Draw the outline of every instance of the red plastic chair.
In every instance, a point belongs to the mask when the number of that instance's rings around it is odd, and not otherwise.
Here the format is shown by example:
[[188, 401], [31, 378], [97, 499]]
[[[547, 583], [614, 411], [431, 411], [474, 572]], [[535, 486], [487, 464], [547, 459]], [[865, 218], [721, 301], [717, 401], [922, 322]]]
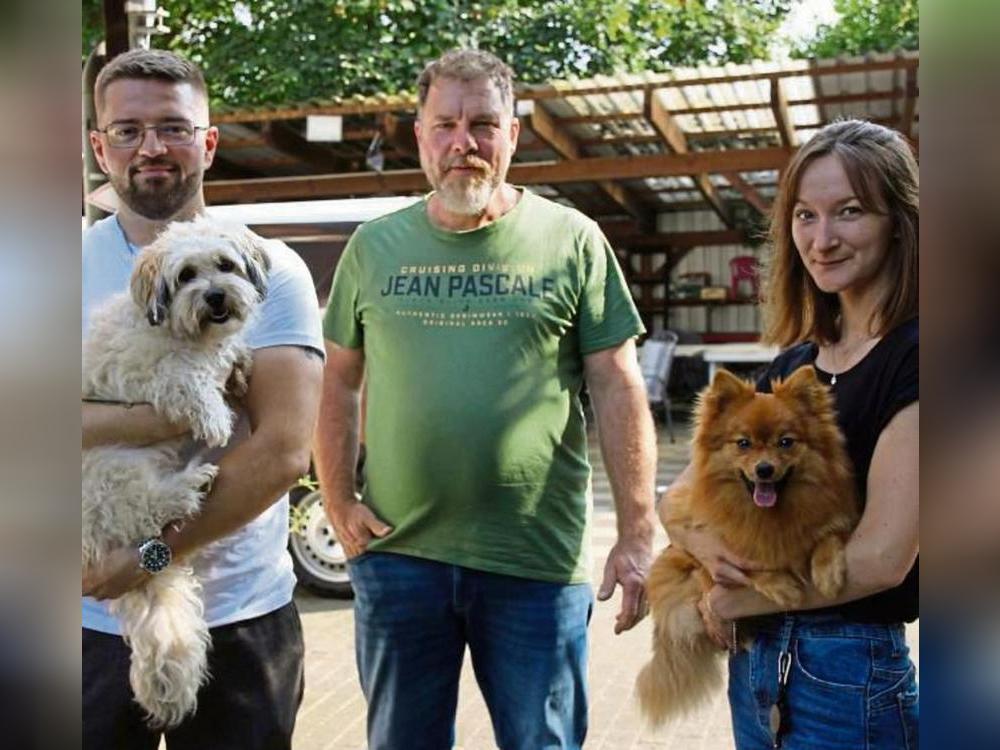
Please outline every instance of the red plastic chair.
[[731, 283], [730, 294], [732, 299], [742, 299], [746, 297], [740, 294], [740, 282], [749, 280], [753, 291], [753, 298], [759, 298], [759, 272], [756, 258], [752, 256], [737, 256], [730, 260]]

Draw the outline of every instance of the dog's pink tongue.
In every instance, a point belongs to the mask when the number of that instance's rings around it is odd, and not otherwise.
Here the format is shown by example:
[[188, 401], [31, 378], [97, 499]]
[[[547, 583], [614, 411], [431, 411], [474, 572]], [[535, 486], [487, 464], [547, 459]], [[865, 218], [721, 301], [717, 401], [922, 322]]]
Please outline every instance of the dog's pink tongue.
[[771, 507], [775, 505], [777, 498], [775, 486], [773, 482], [767, 482], [759, 481], [754, 485], [753, 499], [755, 504], [760, 507]]

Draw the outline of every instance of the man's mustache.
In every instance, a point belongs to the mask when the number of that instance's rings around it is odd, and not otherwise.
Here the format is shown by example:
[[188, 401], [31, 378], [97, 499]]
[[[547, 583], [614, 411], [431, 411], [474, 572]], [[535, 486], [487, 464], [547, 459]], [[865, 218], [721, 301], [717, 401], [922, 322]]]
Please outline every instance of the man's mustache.
[[168, 160], [146, 160], [130, 166], [129, 171], [130, 175], [134, 175], [144, 168], [176, 168], [176, 163]]
[[486, 161], [473, 157], [465, 156], [446, 163], [445, 168], [449, 170], [457, 167], [462, 168], [472, 168], [487, 172], [491, 171], [491, 165]]

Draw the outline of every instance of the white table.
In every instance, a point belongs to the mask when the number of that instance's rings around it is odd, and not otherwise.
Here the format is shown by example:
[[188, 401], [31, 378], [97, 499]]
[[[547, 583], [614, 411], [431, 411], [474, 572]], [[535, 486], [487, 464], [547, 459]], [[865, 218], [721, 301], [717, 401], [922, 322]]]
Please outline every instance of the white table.
[[675, 356], [701, 356], [708, 365], [708, 379], [710, 383], [722, 364], [746, 363], [770, 363], [777, 355], [780, 349], [775, 346], [766, 346], [755, 343], [726, 343], [722, 344], [697, 344], [677, 345], [675, 349]]

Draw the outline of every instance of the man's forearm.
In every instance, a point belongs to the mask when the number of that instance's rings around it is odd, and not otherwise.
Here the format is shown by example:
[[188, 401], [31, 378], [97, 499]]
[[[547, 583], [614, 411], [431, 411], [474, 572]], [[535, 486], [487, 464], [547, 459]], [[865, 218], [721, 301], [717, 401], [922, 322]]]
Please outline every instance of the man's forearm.
[[125, 404], [110, 402], [97, 402], [83, 401], [82, 406], [82, 449], [90, 449], [101, 445], [116, 444], [142, 446], [181, 436], [189, 430], [186, 426], [172, 423], [156, 412], [149, 403]]
[[165, 532], [164, 537], [176, 556], [183, 557], [211, 543], [236, 531], [262, 514], [308, 471], [309, 457], [307, 445], [281, 445], [279, 440], [269, 438], [266, 434], [255, 434], [225, 454], [219, 462], [219, 471], [209, 494], [203, 502], [202, 509], [197, 517]]
[[355, 496], [355, 475], [359, 451], [360, 415], [360, 396], [358, 391], [336, 384], [326, 384], [314, 444], [317, 474], [326, 503], [334, 505], [354, 502]]
[[595, 393], [595, 409], [598, 426], [598, 436], [604, 461], [610, 480], [615, 503], [619, 536], [633, 536], [651, 541], [655, 524], [653, 508], [656, 466], [656, 445], [655, 432], [643, 390], [628, 382], [624, 382], [609, 389], [599, 397]]
[[253, 375], [244, 401], [251, 427], [251, 436], [226, 452], [219, 461], [219, 472], [198, 516], [183, 526], [182, 530], [166, 532], [165, 538], [177, 555], [184, 556], [237, 530], [263, 513], [309, 468], [311, 436], [315, 427], [322, 375], [322, 364], [319, 356], [306, 349], [290, 346], [278, 346], [255, 351]]

